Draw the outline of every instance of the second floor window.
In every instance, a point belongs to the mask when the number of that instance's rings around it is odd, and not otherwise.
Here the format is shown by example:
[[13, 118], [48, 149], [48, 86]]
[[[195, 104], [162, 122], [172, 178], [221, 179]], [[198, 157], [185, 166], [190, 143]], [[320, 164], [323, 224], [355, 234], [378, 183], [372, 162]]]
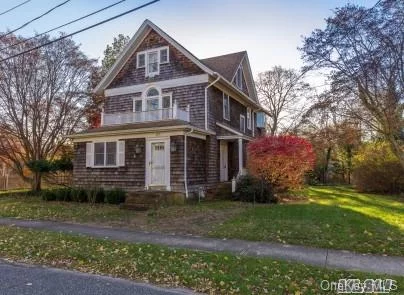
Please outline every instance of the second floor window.
[[223, 93], [223, 118], [227, 120], [230, 120], [230, 108], [229, 97], [228, 95]]
[[245, 117], [244, 115], [240, 115], [240, 130], [243, 132], [245, 132]]
[[169, 46], [164, 46], [166, 47], [162, 47], [148, 50], [139, 52], [137, 54], [136, 66], [139, 70], [139, 68], [145, 68], [145, 73], [146, 77], [152, 77], [160, 73], [160, 65], [163, 64], [169, 63]]
[[251, 117], [251, 108], [247, 108], [247, 129], [251, 130], [251, 120], [252, 122]]

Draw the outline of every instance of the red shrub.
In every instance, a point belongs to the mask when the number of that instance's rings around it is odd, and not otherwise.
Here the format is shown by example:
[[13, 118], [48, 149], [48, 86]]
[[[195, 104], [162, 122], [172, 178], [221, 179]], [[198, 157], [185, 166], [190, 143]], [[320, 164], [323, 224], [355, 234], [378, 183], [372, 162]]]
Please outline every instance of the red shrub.
[[248, 146], [248, 167], [250, 172], [257, 177], [263, 178], [279, 189], [298, 188], [302, 183], [304, 179], [305, 173], [313, 169], [315, 157], [311, 143], [306, 139], [295, 136], [267, 136], [259, 138], [251, 142]]

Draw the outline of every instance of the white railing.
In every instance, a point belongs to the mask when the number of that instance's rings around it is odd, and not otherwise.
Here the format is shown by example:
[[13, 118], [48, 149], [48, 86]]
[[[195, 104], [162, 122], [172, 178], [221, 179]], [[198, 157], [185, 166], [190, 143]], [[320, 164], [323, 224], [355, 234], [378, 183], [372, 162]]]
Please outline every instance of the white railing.
[[186, 110], [179, 109], [176, 103], [172, 108], [158, 109], [149, 111], [135, 112], [114, 113], [110, 114], [102, 113], [102, 126], [106, 126], [123, 124], [138, 123], [154, 121], [169, 120], [180, 120], [188, 122], [190, 121], [189, 110], [189, 105]]

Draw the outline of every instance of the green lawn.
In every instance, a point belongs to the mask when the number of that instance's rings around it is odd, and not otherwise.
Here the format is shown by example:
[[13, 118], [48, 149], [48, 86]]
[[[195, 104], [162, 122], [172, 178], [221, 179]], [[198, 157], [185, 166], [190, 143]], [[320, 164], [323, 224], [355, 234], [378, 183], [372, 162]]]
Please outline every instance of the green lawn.
[[236, 256], [224, 253], [213, 253], [173, 249], [143, 244], [131, 244], [41, 231], [33, 231], [0, 226], [0, 256], [16, 261], [48, 265], [55, 267], [72, 269], [90, 273], [107, 274], [114, 276], [169, 286], [191, 288], [197, 291], [215, 294], [322, 294], [320, 285], [322, 280], [336, 281], [342, 278], [357, 278], [363, 280], [367, 278], [390, 278], [396, 280], [400, 292], [404, 291], [404, 278], [363, 273], [339, 271], [332, 271], [300, 264], [284, 262], [268, 259], [262, 259]]
[[10, 196], [0, 193], [0, 217], [11, 217], [27, 219], [40, 219], [84, 223], [107, 226], [125, 227], [137, 230], [154, 231], [181, 234], [207, 235], [222, 238], [233, 238], [262, 241], [270, 241], [329, 248], [350, 250], [360, 252], [404, 256], [404, 203], [397, 198], [387, 196], [358, 193], [347, 187], [311, 187], [299, 193], [304, 197], [299, 202], [274, 205], [253, 205], [244, 203], [223, 201], [167, 207], [154, 211], [142, 212], [124, 211], [113, 205], [97, 205], [57, 202], [46, 202], [35, 196]]
[[211, 236], [264, 241], [272, 241], [328, 248], [352, 250], [357, 252], [396, 255], [404, 256], [404, 203], [400, 202], [397, 198], [385, 196], [359, 193], [348, 187], [311, 187], [301, 192], [310, 198], [308, 202], [292, 204], [283, 204], [272, 206], [257, 206], [242, 213], [228, 220], [221, 226], [212, 231]]

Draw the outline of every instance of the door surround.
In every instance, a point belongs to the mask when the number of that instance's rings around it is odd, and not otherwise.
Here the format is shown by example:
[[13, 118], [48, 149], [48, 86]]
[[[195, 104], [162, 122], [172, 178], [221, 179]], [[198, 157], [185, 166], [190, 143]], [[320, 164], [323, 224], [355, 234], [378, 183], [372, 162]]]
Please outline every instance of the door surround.
[[[170, 151], [170, 137], [151, 137], [146, 139], [146, 146], [145, 169], [145, 189], [152, 189], [154, 185], [156, 187], [160, 187], [165, 186], [166, 190], [171, 191], [170, 178], [171, 171], [170, 166], [170, 160], [171, 162], [170, 156], [171, 152]], [[164, 182], [166, 183], [160, 184], [151, 184], [152, 179], [151, 174], [151, 164], [152, 160], [151, 158], [152, 154], [151, 149], [153, 143], [164, 143], [165, 159], [164, 168], [165, 166], [165, 177]]]

